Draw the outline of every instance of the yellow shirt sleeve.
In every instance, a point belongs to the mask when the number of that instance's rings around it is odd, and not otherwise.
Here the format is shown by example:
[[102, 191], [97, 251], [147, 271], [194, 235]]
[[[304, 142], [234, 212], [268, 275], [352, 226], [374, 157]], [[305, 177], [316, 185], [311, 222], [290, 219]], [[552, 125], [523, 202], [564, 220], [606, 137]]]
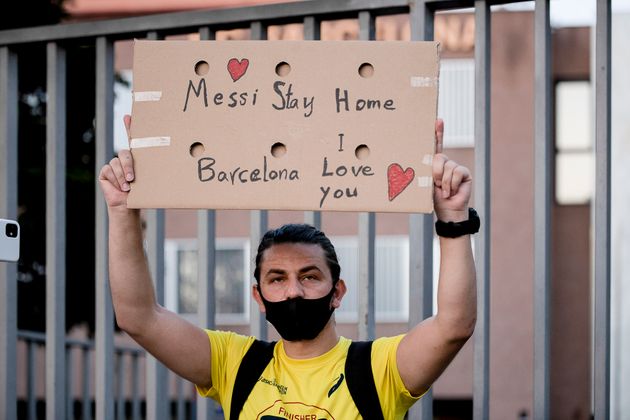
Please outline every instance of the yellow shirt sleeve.
[[242, 359], [253, 342], [256, 338], [241, 335], [231, 332], [211, 330], [206, 330], [210, 342], [211, 354], [211, 374], [212, 384], [210, 388], [206, 387], [196, 386], [197, 391], [201, 396], [213, 398], [223, 406], [229, 405], [230, 401], [226, 401], [227, 396], [231, 396], [235, 378]]
[[404, 335], [404, 334], [392, 337], [385, 337], [377, 339], [373, 342], [372, 349], [372, 364], [373, 374], [377, 391], [383, 412], [384, 418], [402, 418], [403, 414], [422, 396], [414, 396], [406, 389], [399, 372], [397, 364], [397, 348]]

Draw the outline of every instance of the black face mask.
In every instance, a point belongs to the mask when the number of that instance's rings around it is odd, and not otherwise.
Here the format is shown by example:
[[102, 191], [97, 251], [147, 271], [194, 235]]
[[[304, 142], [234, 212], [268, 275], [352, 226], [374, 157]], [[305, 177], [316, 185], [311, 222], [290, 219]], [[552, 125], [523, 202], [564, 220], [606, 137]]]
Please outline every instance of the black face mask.
[[282, 338], [288, 341], [293, 341], [312, 340], [320, 333], [330, 318], [334, 310], [331, 306], [331, 302], [335, 289], [334, 285], [327, 296], [315, 299], [294, 298], [277, 302], [269, 302], [263, 296], [259, 286], [258, 289], [266, 310], [266, 318], [276, 329]]

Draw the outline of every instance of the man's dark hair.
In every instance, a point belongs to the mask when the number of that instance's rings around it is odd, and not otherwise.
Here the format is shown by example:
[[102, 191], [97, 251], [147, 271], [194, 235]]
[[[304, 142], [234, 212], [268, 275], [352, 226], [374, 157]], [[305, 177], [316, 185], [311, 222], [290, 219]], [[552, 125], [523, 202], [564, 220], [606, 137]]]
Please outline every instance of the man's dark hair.
[[312, 226], [307, 224], [287, 224], [275, 229], [267, 231], [261, 240], [258, 248], [255, 263], [254, 277], [259, 284], [260, 280], [260, 266], [262, 262], [263, 254], [265, 250], [276, 244], [289, 243], [315, 244], [320, 246], [323, 250], [332, 278], [334, 285], [339, 280], [340, 272], [340, 268], [334, 247], [329, 239], [323, 232]]

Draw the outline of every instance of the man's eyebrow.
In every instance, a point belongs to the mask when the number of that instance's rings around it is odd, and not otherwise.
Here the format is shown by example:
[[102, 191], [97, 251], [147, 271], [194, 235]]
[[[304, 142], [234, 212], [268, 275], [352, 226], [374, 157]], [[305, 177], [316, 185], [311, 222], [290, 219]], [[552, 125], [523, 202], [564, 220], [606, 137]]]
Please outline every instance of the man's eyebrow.
[[271, 268], [264, 274], [267, 275], [274, 274], [278, 274], [282, 275], [286, 274], [286, 271], [281, 269]]
[[321, 273], [322, 271], [319, 267], [315, 265], [310, 265], [312, 266], [307, 266], [300, 269], [299, 271], [300, 273], [304, 273], [310, 271], [315, 270]]
[[[302, 274], [313, 270], [322, 273], [322, 271], [318, 266], [314, 265], [312, 265], [301, 268], [298, 272]], [[276, 274], [282, 275], [286, 275], [287, 272], [284, 270], [276, 268], [271, 268], [263, 275], [266, 276]]]

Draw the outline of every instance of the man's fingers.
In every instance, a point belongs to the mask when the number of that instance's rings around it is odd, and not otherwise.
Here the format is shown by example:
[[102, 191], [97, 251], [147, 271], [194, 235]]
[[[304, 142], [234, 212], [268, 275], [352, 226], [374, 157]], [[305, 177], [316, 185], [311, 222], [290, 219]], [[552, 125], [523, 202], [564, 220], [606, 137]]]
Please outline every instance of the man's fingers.
[[448, 159], [446, 155], [439, 153], [434, 156], [433, 161], [432, 167], [433, 177], [435, 185], [439, 187], [442, 186], [442, 182], [444, 171], [444, 166]]
[[432, 169], [434, 184], [436, 187], [440, 188], [442, 197], [447, 198], [457, 194], [462, 183], [470, 181], [471, 177], [470, 171], [465, 166], [459, 165], [456, 161], [451, 160], [445, 155], [440, 153], [434, 156]]
[[442, 119], [438, 118], [435, 123], [435, 133], [436, 149], [436, 153], [442, 153], [443, 149], [443, 141], [444, 127], [444, 123]]
[[123, 149], [119, 151], [118, 157], [122, 165], [125, 180], [129, 182], [133, 181], [135, 176], [133, 168], [133, 159], [130, 150], [126, 149]]
[[130, 187], [125, 178], [123, 167], [119, 158], [115, 157], [110, 162], [110, 167], [111, 167], [116, 179], [120, 189], [123, 191], [129, 191]]
[[106, 181], [113, 185], [115, 187], [119, 189], [120, 189], [120, 186], [115, 174], [110, 164], [107, 165], [103, 166], [103, 167], [100, 172], [99, 177], [99, 181]]
[[458, 164], [453, 171], [451, 182], [451, 192], [454, 196], [458, 191], [462, 183], [462, 182], [466, 181], [470, 179], [470, 174], [467, 168]]
[[442, 193], [444, 198], [448, 198], [451, 194], [452, 180], [454, 171], [457, 166], [456, 162], [449, 160], [444, 165], [444, 171], [442, 177]]

